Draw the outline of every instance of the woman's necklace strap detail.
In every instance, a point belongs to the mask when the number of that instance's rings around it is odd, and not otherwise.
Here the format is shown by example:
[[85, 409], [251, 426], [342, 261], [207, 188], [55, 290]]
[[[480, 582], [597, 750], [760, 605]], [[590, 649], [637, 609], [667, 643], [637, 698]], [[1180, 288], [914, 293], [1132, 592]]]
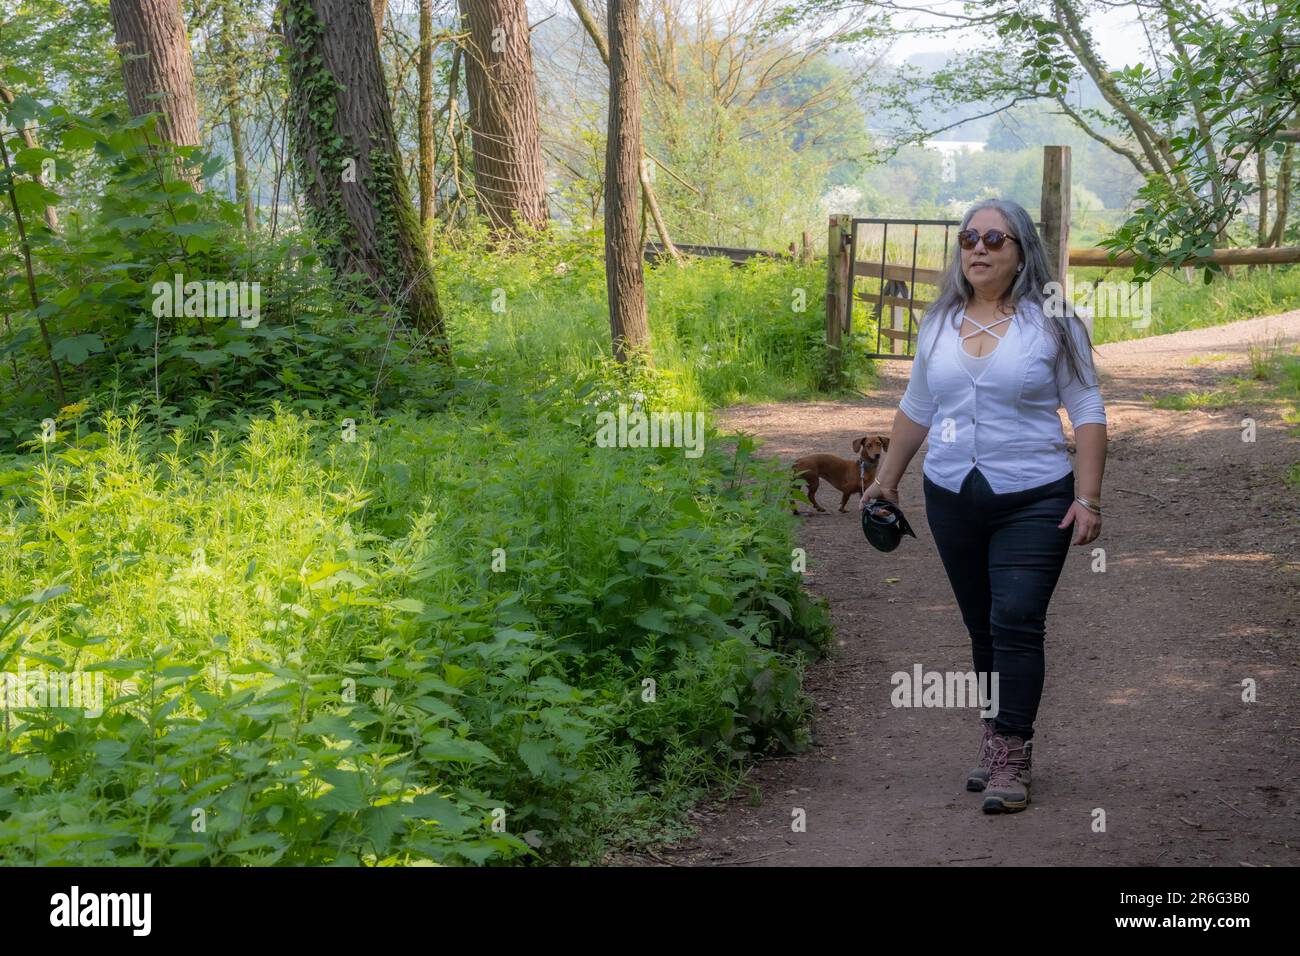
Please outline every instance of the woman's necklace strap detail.
[[986, 332], [992, 335], [999, 340], [1005, 337], [1006, 330], [1000, 333], [992, 331], [994, 327], [1008, 321], [1011, 317], [1007, 317], [994, 321], [988, 325], [984, 325], [968, 315], [964, 317], [973, 324], [977, 328], [960, 336], [963, 340], [981, 332]]

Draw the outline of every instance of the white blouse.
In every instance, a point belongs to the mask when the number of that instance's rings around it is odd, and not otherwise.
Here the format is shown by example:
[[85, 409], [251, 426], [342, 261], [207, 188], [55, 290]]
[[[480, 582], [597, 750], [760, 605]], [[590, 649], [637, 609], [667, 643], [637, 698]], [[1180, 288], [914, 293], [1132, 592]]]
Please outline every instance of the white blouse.
[[1086, 363], [1081, 371], [1090, 384], [1079, 383], [1064, 362], [1056, 368], [1057, 343], [1046, 324], [1051, 321], [1038, 306], [1022, 301], [1010, 323], [996, 329], [1004, 335], [990, 355], [974, 360], [983, 366], [983, 373], [971, 372], [969, 352], [964, 360], [955, 318], [961, 310], [950, 311], [942, 321], [931, 315], [922, 323], [910, 380], [899, 407], [908, 418], [930, 429], [923, 473], [939, 486], [957, 493], [970, 470], [977, 465], [995, 494], [1002, 494], [1036, 487], [1062, 478], [1072, 470], [1058, 409], [1064, 406], [1073, 428], [1088, 423], [1106, 424], [1105, 411], [1090, 354], [1086, 329], [1078, 318], [1070, 319], [1070, 330]]

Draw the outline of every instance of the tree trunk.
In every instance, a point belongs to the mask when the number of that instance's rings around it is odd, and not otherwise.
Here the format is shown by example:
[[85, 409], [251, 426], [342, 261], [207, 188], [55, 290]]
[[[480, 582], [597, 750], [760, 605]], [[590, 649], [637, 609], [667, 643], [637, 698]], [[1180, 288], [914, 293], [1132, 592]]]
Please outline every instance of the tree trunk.
[[183, 146], [195, 146], [200, 144], [192, 58], [179, 0], [110, 0], [110, 8], [129, 106], [134, 117], [155, 111], [161, 114], [157, 128], [159, 136], [166, 142]]
[[[26, 121], [18, 131], [25, 147], [33, 149], [38, 147], [38, 141], [33, 132], [30, 121]], [[44, 219], [49, 229], [54, 232], [60, 232], [60, 223], [56, 206], [48, 204], [44, 208]], [[7, 106], [13, 104], [15, 100], [15, 94], [7, 88], [0, 86], [0, 102]], [[51, 188], [51, 184], [43, 169], [36, 177], [37, 182], [46, 189]]]
[[382, 35], [388, 0], [372, 0], [372, 7], [375, 32], [378, 44], [382, 47]]
[[242, 137], [240, 99], [236, 65], [238, 55], [233, 41], [230, 20], [233, 5], [228, 0], [221, 9], [220, 46], [222, 59], [226, 62], [219, 64], [226, 100], [235, 178], [236, 199], [243, 205], [246, 228], [250, 234], [256, 230], [256, 216], [248, 178], [246, 160]]
[[637, 196], [640, 184], [641, 132], [640, 105], [640, 40], [638, 0], [608, 0], [608, 37], [610, 52], [609, 104], [605, 180], [605, 240], [607, 283], [613, 348], [616, 358], [623, 363], [635, 352], [648, 352], [650, 346], [645, 297], [642, 248], [638, 240]]
[[433, 51], [432, 0], [420, 0], [419, 15], [419, 67], [418, 141], [419, 157], [418, 175], [420, 222], [427, 232], [434, 214], [434, 168], [432, 55]]
[[369, 293], [396, 305], [420, 331], [428, 335], [436, 352], [447, 353], [443, 318], [428, 257], [401, 164], [368, 0], [282, 0], [280, 9], [289, 75], [293, 143], [298, 175], [312, 221], [340, 279], [355, 272], [367, 277]]
[[1294, 143], [1288, 143], [1279, 166], [1277, 177], [1276, 204], [1277, 212], [1271, 234], [1263, 245], [1272, 246], [1280, 246], [1284, 238], [1291, 196], [1292, 163]]
[[[642, 190], [642, 197], [653, 218], [660, 241], [666, 251], [679, 265], [683, 263], [683, 258], [670, 237], [650, 179], [648, 159], [643, 151], [639, 168], [639, 174]], [[570, 0], [571, 4], [607, 68], [611, 65], [608, 44], [583, 0]]]
[[476, 192], [479, 210], [494, 232], [512, 232], [517, 221], [541, 228], [549, 220], [529, 28], [524, 0], [457, 0], [471, 37], [466, 45], [466, 78], [469, 97]]
[[1266, 247], [1269, 234], [1268, 219], [1269, 195], [1269, 185], [1267, 175], [1267, 165], [1265, 153], [1261, 150], [1257, 154], [1257, 176], [1259, 189], [1258, 196], [1258, 217], [1257, 246]]
[[459, 115], [458, 104], [458, 89], [460, 64], [464, 53], [459, 45], [453, 48], [448, 83], [447, 114], [447, 138], [450, 145], [449, 154], [451, 168], [448, 175], [454, 192], [449, 211], [449, 220], [465, 205], [465, 195], [463, 165], [461, 160], [464, 149], [463, 144], [463, 124], [459, 124], [462, 132], [457, 132]]

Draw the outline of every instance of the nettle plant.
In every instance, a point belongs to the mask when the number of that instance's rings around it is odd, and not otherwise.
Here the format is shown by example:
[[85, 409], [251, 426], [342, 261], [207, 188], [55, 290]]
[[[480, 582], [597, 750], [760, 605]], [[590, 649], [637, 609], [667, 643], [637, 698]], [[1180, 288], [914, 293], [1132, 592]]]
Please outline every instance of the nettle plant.
[[[0, 173], [0, 259], [4, 263], [0, 308], [6, 320], [0, 345], [0, 375], [9, 378], [10, 412], [0, 440], [28, 440], [38, 423], [79, 398], [123, 408], [130, 401], [145, 403], [160, 426], [193, 425], [214, 412], [236, 418], [282, 401], [316, 413], [329, 407], [370, 410], [393, 399], [416, 374], [433, 376], [410, 361], [409, 340], [364, 292], [338, 293], [308, 234], [292, 231], [275, 240], [243, 233], [240, 209], [215, 191], [195, 186], [218, 172], [222, 161], [193, 148], [158, 144], [153, 114], [125, 120], [111, 113], [85, 117], [20, 94], [2, 113], [10, 162]], [[39, 126], [43, 148], [27, 147], [16, 132], [26, 124]], [[51, 229], [43, 219], [46, 207], [57, 206], [59, 229]]]
[[623, 838], [655, 829], [669, 807], [693, 799], [702, 784], [736, 772], [750, 754], [807, 743], [800, 657], [817, 657], [829, 637], [825, 608], [807, 601], [791, 564], [787, 471], [753, 456], [753, 444], [710, 438], [699, 460], [671, 448], [599, 448], [590, 437], [569, 382], [521, 378], [466, 396], [442, 415], [395, 415], [361, 425], [353, 441], [286, 409], [253, 422], [238, 440], [216, 431], [206, 443], [145, 441], [140, 417], [104, 416], [97, 446], [57, 439], [21, 471], [0, 472], [0, 595], [27, 595], [0, 606], [0, 663], [105, 674], [108, 689], [99, 715], [40, 706], [0, 714], [0, 863], [390, 864], [592, 860]]

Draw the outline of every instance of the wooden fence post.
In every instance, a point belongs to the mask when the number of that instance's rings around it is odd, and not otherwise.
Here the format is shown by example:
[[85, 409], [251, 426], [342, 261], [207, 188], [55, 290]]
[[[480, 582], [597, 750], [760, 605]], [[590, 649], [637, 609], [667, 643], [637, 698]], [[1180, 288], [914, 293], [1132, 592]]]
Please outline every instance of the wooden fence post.
[[[1061, 283], [1062, 295], [1066, 293], [1069, 262], [1069, 244], [1071, 201], [1071, 155], [1069, 146], [1048, 145], [1044, 147], [1042, 185], [1040, 211], [1043, 228], [1042, 236], [1051, 280]], [[1092, 332], [1091, 314], [1083, 318], [1090, 336]]]
[[827, 259], [826, 320], [826, 340], [830, 357], [830, 366], [828, 370], [832, 377], [837, 377], [842, 366], [842, 346], [844, 318], [849, 292], [848, 232], [851, 226], [851, 216], [843, 213], [830, 216], [828, 235]]

